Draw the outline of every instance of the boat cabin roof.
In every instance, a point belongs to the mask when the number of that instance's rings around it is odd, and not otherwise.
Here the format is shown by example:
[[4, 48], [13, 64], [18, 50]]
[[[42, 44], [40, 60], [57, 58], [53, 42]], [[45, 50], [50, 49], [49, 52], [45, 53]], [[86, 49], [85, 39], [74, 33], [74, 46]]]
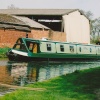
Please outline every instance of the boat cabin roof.
[[37, 40], [38, 39], [28, 38], [19, 38], [22, 39], [25, 41], [35, 42], [38, 43], [44, 42], [48, 42], [51, 43], [49, 42], [54, 43], [67, 44], [81, 44], [79, 43], [66, 42], [62, 42], [58, 41], [46, 40], [39, 39]]
[[22, 39], [25, 41], [28, 41], [38, 43], [44, 42], [48, 42], [51, 43], [49, 42], [54, 43], [67, 44], [82, 45], [87, 46], [100, 46], [100, 45], [88, 44], [77, 43], [75, 42], [76, 43], [70, 42], [64, 42], [56, 41], [48, 40], [44, 40], [40, 39], [42, 40], [39, 39], [39, 40], [31, 38], [19, 38]]

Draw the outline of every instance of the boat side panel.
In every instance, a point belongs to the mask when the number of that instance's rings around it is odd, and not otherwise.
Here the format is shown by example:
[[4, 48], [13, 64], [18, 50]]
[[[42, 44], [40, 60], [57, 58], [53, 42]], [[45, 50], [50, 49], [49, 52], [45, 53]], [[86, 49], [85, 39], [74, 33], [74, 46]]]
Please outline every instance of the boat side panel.
[[[56, 47], [57, 53], [63, 53], [76, 54], [76, 45], [72, 44], [69, 44], [65, 43], [67, 44], [63, 43], [65, 44], [60, 43], [56, 43]], [[60, 48], [60, 45], [63, 45], [64, 47], [64, 51], [62, 52]]]
[[[41, 42], [40, 46], [40, 50], [41, 54], [42, 52], [51, 53], [56, 53], [55, 43], [47, 42]], [[51, 44], [51, 50], [49, 52], [47, 49], [47, 44]]]
[[96, 47], [94, 46], [81, 45], [77, 45], [77, 54], [95, 54], [96, 56]]
[[96, 51], [97, 55], [99, 55], [100, 57], [100, 46], [96, 46]]

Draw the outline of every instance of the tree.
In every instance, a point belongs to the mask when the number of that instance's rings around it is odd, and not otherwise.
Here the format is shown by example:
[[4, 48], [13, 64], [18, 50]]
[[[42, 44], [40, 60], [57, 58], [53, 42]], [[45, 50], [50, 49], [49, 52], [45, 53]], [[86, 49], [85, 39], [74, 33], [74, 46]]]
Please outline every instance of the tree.
[[92, 20], [93, 16], [93, 13], [90, 11], [84, 12], [86, 11], [82, 10], [81, 11], [85, 16], [91, 20]]
[[88, 19], [89, 17], [90, 23], [90, 30], [91, 42], [93, 43], [97, 42], [98, 38], [100, 38], [100, 17], [95, 19], [93, 19], [93, 13], [90, 11], [84, 12], [86, 11], [81, 10], [83, 14], [84, 13], [85, 14]]
[[11, 9], [20, 9], [18, 7], [14, 7], [16, 6], [12, 4], [6, 8]]

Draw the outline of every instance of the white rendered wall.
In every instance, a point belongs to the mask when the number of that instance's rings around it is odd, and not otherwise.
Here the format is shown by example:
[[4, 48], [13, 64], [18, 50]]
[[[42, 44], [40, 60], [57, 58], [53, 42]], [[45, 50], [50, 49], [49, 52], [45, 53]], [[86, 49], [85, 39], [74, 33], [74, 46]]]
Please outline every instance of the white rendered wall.
[[64, 27], [64, 31], [66, 34], [66, 38], [67, 42], [75, 42], [87, 44], [90, 44], [90, 28], [89, 21], [84, 15], [80, 15], [80, 12], [78, 11], [74, 11], [76, 12], [73, 12], [68, 15], [64, 15], [63, 18]]

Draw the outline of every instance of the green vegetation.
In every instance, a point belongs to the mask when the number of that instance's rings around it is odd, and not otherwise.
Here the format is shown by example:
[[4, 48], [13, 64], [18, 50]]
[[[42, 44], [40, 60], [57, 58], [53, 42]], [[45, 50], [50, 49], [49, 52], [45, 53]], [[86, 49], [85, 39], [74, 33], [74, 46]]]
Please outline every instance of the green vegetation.
[[90, 43], [95, 45], [98, 41], [99, 42], [100, 37], [96, 36], [98, 37], [94, 36], [96, 37], [92, 37], [94, 38], [90, 40]]
[[7, 47], [5, 48], [0, 48], [0, 58], [6, 58], [7, 56], [6, 57], [6, 52], [7, 52], [9, 48]]
[[100, 67], [98, 68], [97, 68], [81, 71], [77, 71], [71, 74], [64, 75], [47, 81], [42, 82], [38, 82], [34, 84], [25, 85], [28, 87], [42, 88], [46, 88], [46, 90], [42, 91], [37, 91], [21, 90], [21, 89], [14, 92], [10, 94], [6, 94], [4, 97], [0, 97], [0, 100], [97, 100], [96, 96], [96, 92], [94, 92], [100, 88]]

